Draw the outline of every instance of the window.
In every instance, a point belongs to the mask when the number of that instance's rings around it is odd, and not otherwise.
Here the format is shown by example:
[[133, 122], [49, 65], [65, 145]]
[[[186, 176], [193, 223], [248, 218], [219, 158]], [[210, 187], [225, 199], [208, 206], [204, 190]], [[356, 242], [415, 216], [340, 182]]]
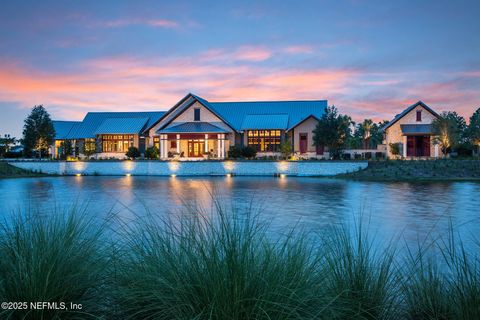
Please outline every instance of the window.
[[177, 142], [176, 140], [172, 140], [171, 142], [170, 140], [170, 148], [172, 149], [176, 149], [177, 147]]
[[154, 147], [156, 147], [159, 151], [160, 147], [160, 137], [158, 136], [154, 136], [153, 139], [153, 143]]
[[280, 151], [281, 135], [281, 130], [248, 130], [247, 133], [247, 144], [252, 147], [261, 152], [276, 152]]
[[200, 121], [200, 110], [199, 108], [195, 108], [194, 111], [194, 121]]
[[95, 139], [91, 138], [87, 139], [85, 139], [84, 146], [84, 153], [87, 154], [91, 154], [96, 152], [96, 144]]
[[128, 151], [128, 148], [133, 146], [134, 144], [134, 135], [102, 135], [102, 142], [103, 152], [113, 152], [124, 153]]
[[420, 121], [418, 122], [422, 121], [422, 114], [421, 110], [417, 110], [416, 115], [416, 121]]

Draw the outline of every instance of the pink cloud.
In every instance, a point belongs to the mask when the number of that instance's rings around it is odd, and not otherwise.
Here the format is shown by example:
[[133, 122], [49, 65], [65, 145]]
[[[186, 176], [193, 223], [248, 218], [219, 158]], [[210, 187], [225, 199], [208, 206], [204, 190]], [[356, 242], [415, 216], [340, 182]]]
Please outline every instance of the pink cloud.
[[256, 62], [263, 61], [268, 59], [272, 56], [272, 52], [268, 49], [266, 47], [260, 46], [244, 46], [242, 47], [241, 47], [233, 53], [233, 57], [235, 60], [242, 61], [251, 61]]
[[153, 27], [168, 28], [176, 28], [179, 26], [178, 22], [172, 20], [164, 19], [117, 19], [119, 20], [108, 21], [102, 24], [107, 27], [121, 27], [133, 25], [145, 25]]
[[290, 54], [295, 54], [293, 55], [300, 54], [309, 54], [314, 52], [314, 50], [311, 46], [303, 45], [297, 45], [295, 46], [290, 46], [284, 49], [284, 52]]
[[[80, 119], [87, 111], [167, 110], [188, 92], [194, 92], [212, 101], [233, 100], [265, 100], [328, 99], [330, 104], [335, 104], [341, 112], [349, 114], [356, 120], [371, 118], [377, 120], [390, 119], [412, 103], [422, 100], [437, 110], [455, 110], [467, 117], [480, 105], [480, 91], [465, 87], [460, 80], [455, 80], [458, 75], [451, 75], [452, 79], [441, 82], [427, 83], [423, 78], [418, 80], [407, 73], [370, 73], [366, 70], [346, 68], [315, 68], [307, 69], [270, 67], [256, 63], [255, 54], [247, 55], [251, 60], [239, 61], [235, 64], [216, 60], [226, 52], [220, 49], [214, 49], [192, 57], [148, 58], [137, 58], [129, 56], [120, 56], [90, 60], [77, 67], [79, 71], [72, 73], [62, 73], [44, 72], [4, 61], [0, 65], [0, 101], [17, 102], [21, 107], [29, 108], [36, 104], [44, 104], [57, 119]], [[232, 55], [240, 50], [234, 50], [227, 54]]]

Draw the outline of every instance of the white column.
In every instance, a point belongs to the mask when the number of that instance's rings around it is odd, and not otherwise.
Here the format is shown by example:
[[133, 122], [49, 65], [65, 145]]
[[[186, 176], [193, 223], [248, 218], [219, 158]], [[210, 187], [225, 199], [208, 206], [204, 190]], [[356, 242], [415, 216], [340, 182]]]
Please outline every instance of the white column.
[[205, 153], [208, 153], [209, 152], [208, 145], [208, 134], [205, 134], [205, 145], [204, 149]]
[[434, 146], [434, 157], [437, 158], [439, 157], [439, 146], [440, 145], [436, 144]]
[[407, 136], [403, 136], [403, 157], [406, 158], [407, 156]]
[[164, 136], [163, 134], [161, 135], [160, 136], [160, 157], [162, 158], [166, 158], [165, 153], [166, 149], [165, 151]]
[[225, 134], [222, 134], [221, 137], [221, 158], [225, 158]]
[[176, 137], [176, 151], [179, 155], [180, 153], [180, 134], [177, 134]]

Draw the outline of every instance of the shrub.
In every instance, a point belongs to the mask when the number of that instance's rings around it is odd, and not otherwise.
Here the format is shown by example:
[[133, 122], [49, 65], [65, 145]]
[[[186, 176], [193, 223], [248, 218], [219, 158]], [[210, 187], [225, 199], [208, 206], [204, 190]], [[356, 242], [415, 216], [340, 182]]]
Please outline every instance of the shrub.
[[357, 160], [362, 158], [362, 155], [357, 153], [354, 154], [354, 159], [356, 159]]
[[95, 318], [93, 314], [100, 316], [103, 311], [105, 299], [105, 278], [108, 265], [107, 256], [103, 246], [105, 241], [103, 234], [104, 225], [98, 225], [92, 217], [73, 209], [69, 212], [63, 213], [50, 213], [44, 216], [39, 212], [28, 212], [13, 216], [9, 223], [3, 223], [0, 227], [0, 301], [23, 302], [61, 302], [82, 304], [83, 308], [78, 314], [75, 310], [47, 310], [31, 311], [30, 307], [26, 310], [0, 310], [0, 318], [5, 319], [28, 319]]
[[234, 159], [236, 159], [242, 157], [242, 149], [237, 146], [233, 145], [229, 147], [228, 153], [228, 157]]
[[250, 146], [246, 146], [242, 148], [242, 156], [248, 159], [252, 159], [256, 157], [257, 151], [256, 149]]
[[375, 152], [375, 158], [378, 159], [384, 159], [385, 157], [385, 153], [381, 152]]
[[148, 159], [158, 159], [159, 157], [159, 151], [157, 147], [153, 146], [146, 149], [145, 153], [145, 157]]
[[127, 157], [134, 160], [142, 155], [140, 153], [138, 149], [138, 148], [132, 146], [131, 148], [130, 146], [126, 154]]
[[399, 156], [400, 154], [400, 149], [401, 143], [389, 143], [390, 151], [394, 156]]
[[321, 276], [317, 270], [317, 261], [312, 255], [312, 249], [304, 237], [290, 237], [274, 242], [268, 238], [265, 224], [260, 224], [254, 214], [227, 212], [217, 201], [212, 212], [194, 209], [179, 222], [167, 221], [162, 223], [152, 216], [128, 232], [122, 256], [123, 260], [116, 272], [119, 283], [117, 294], [122, 318], [149, 319], [290, 319], [315, 318], [327, 305], [321, 292]]
[[289, 140], [285, 140], [281, 143], [280, 148], [281, 152], [284, 159], [288, 159], [291, 155], [293, 150], [292, 149], [292, 145], [290, 141]]
[[371, 159], [372, 157], [372, 152], [365, 152], [364, 155], [365, 159]]
[[349, 153], [346, 153], [342, 154], [342, 159], [345, 160], [350, 160], [351, 158], [351, 154]]

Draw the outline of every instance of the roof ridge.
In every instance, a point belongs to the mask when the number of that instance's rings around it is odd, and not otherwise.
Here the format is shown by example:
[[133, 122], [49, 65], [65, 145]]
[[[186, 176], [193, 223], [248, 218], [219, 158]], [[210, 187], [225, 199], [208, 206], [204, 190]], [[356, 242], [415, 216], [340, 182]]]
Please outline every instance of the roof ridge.
[[315, 99], [311, 100], [263, 100], [243, 101], [207, 101], [212, 104], [221, 103], [283, 103], [302, 102], [323, 102], [328, 101], [327, 99], [317, 100], [318, 99]]

